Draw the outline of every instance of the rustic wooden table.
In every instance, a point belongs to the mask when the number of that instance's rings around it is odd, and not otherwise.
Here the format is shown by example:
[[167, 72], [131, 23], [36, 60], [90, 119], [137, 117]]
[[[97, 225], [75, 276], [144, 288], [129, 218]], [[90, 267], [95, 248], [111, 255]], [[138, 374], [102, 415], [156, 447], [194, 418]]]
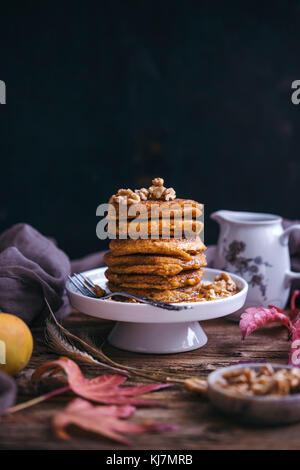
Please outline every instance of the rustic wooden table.
[[[133, 420], [137, 421], [147, 419], [176, 423], [179, 427], [178, 431], [130, 436], [134, 449], [179, 449], [183, 450], [200, 449], [300, 449], [300, 423], [281, 427], [250, 427], [239, 424], [221, 415], [206, 401], [177, 386], [153, 393], [150, 398], [161, 400], [168, 404], [168, 408], [139, 408]], [[207, 346], [194, 351], [180, 354], [160, 356], [135, 354], [118, 350], [108, 346], [106, 350], [110, 356], [118, 361], [139, 367], [183, 372], [194, 375], [205, 376], [216, 368], [240, 361], [255, 360], [267, 360], [274, 362], [286, 363], [289, 349], [286, 330], [279, 326], [272, 326], [256, 332], [249, 336], [246, 341], [242, 342], [238, 325], [221, 319], [202, 323], [208, 337]], [[54, 436], [51, 427], [51, 417], [65, 406], [67, 398], [62, 395], [55, 399], [42, 403], [15, 415], [16, 422], [0, 422], [0, 449], [125, 449], [126, 447], [101, 438], [75, 434], [70, 441], [63, 441]], [[48, 351], [42, 339], [42, 330], [37, 328], [34, 330], [35, 342], [35, 350], [28, 368], [28, 374], [23, 374], [19, 379], [19, 403], [32, 398], [33, 394], [28, 384], [28, 377], [32, 369], [57, 356]], [[95, 319], [79, 314], [73, 314], [64, 322], [67, 327], [78, 332], [83, 330], [94, 336], [106, 335], [112, 324], [100, 322]], [[83, 372], [90, 377], [102, 374], [105, 369], [83, 366]], [[130, 383], [141, 383], [135, 379], [130, 379]]]

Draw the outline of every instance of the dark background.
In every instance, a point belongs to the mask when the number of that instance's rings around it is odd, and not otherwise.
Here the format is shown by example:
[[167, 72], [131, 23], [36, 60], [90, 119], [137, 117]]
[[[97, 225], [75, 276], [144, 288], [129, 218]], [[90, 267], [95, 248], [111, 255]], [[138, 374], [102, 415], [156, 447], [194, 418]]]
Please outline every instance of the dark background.
[[21, 220], [30, 223], [43, 233], [55, 237], [62, 248], [73, 258], [107, 246], [96, 238], [96, 207], [120, 187], [136, 188], [149, 183], [152, 177], [163, 176], [168, 186], [174, 186], [179, 196], [196, 199], [206, 204], [206, 244], [216, 241], [217, 225], [207, 217], [213, 211], [221, 208], [279, 213], [290, 218], [300, 218], [299, 195], [300, 151], [300, 106], [291, 104], [291, 82], [300, 78], [300, 2], [209, 2], [176, 0], [146, 1], [38, 1], [0, 2], [0, 78], [7, 84], [7, 104], [0, 107], [0, 144], [1, 170], [0, 231]]

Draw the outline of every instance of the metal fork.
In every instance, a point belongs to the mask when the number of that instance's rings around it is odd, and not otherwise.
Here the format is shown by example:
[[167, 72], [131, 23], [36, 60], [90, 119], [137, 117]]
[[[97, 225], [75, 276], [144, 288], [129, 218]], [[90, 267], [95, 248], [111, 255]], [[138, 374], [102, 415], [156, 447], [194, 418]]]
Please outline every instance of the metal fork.
[[184, 306], [176, 305], [147, 298], [138, 296], [123, 292], [118, 292], [108, 293], [102, 297], [98, 297], [95, 292], [96, 285], [88, 278], [84, 274], [80, 273], [74, 273], [73, 276], [68, 276], [68, 278], [73, 285], [84, 295], [101, 300], [105, 300], [113, 297], [120, 296], [131, 299], [133, 299], [139, 302], [151, 305], [155, 307], [176, 311], [184, 310], [192, 308], [192, 305]]

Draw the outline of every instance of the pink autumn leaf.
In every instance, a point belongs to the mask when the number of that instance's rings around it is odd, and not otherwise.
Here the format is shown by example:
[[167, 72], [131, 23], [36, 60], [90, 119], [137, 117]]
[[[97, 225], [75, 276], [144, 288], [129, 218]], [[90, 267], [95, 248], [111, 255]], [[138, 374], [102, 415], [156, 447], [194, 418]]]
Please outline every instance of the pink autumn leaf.
[[[293, 328], [291, 338], [291, 345], [289, 355], [289, 364], [294, 366], [296, 367], [300, 367], [300, 325], [299, 312], [295, 307], [295, 299], [291, 301], [292, 307], [291, 311], [292, 315], [294, 312]], [[295, 291], [297, 292], [296, 297], [299, 295], [299, 291]], [[294, 305], [293, 307], [293, 303], [294, 301]]]
[[57, 360], [48, 362], [37, 368], [32, 377], [33, 382], [37, 380], [46, 372], [51, 371], [55, 372], [61, 368], [67, 376], [69, 386], [74, 393], [84, 398], [98, 403], [122, 405], [151, 406], [165, 406], [157, 401], [152, 401], [143, 399], [135, 398], [136, 396], [144, 394], [170, 386], [169, 384], [150, 384], [132, 387], [118, 387], [126, 381], [126, 377], [116, 374], [102, 375], [92, 379], [88, 379], [84, 377], [78, 365], [73, 361], [65, 357], [62, 357]]
[[298, 367], [300, 366], [300, 309], [296, 308], [295, 302], [297, 297], [299, 296], [300, 292], [299, 290], [294, 290], [291, 300], [291, 306], [290, 317], [293, 324], [293, 328], [291, 342], [291, 346], [289, 356], [289, 364]]
[[124, 420], [133, 415], [136, 408], [130, 405], [114, 406], [95, 406], [83, 399], [77, 398], [67, 405], [65, 409], [54, 417], [53, 422], [53, 429], [57, 436], [63, 439], [69, 439], [70, 437], [66, 429], [71, 425], [75, 426], [85, 431], [88, 431], [128, 445], [130, 442], [122, 434], [139, 434], [147, 432], [171, 430], [177, 429], [176, 425], [172, 425], [165, 423], [156, 423], [152, 422], [142, 423], [133, 423]]
[[289, 359], [288, 364], [293, 366], [298, 367], [300, 366], [300, 321], [298, 321], [295, 325], [291, 340], [291, 345], [289, 353]]
[[279, 309], [273, 306], [268, 307], [270, 308], [258, 307], [252, 307], [247, 309], [241, 316], [239, 325], [241, 330], [243, 340], [251, 333], [255, 330], [266, 325], [266, 324], [274, 322], [278, 322], [282, 324], [292, 331], [292, 325], [287, 315]]
[[294, 291], [291, 300], [291, 308], [289, 317], [280, 309], [275, 306], [269, 306], [268, 308], [260, 307], [249, 308], [241, 315], [240, 326], [243, 340], [253, 331], [271, 322], [279, 322], [288, 328], [291, 339], [291, 345], [289, 355], [289, 364], [300, 368], [300, 309], [296, 308], [295, 302], [300, 293], [300, 291]]
[[291, 321], [295, 322], [298, 320], [300, 312], [300, 309], [296, 308], [295, 302], [297, 297], [299, 296], [300, 292], [299, 290], [295, 290], [291, 298], [291, 310], [289, 315], [291, 320]]

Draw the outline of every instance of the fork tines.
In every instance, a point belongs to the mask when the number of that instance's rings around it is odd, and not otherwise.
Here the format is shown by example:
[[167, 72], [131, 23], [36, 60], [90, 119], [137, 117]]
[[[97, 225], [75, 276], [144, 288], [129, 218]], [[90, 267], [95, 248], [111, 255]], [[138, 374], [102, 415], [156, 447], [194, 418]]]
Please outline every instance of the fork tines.
[[68, 276], [68, 278], [73, 285], [84, 295], [86, 295], [90, 297], [97, 297], [93, 290], [88, 286], [80, 279], [79, 274], [74, 273], [74, 275], [72, 276]]
[[106, 300], [106, 299], [118, 296], [122, 296], [126, 298], [133, 299], [139, 302], [147, 304], [168, 310], [178, 311], [193, 308], [189, 304], [188, 306], [176, 305], [151, 299], [130, 294], [123, 292], [118, 292], [108, 293], [102, 297], [97, 297], [95, 290], [96, 285], [88, 277], [81, 273], [74, 273], [73, 276], [67, 276], [70, 281], [83, 295], [95, 298], [99, 298], [99, 300]]

